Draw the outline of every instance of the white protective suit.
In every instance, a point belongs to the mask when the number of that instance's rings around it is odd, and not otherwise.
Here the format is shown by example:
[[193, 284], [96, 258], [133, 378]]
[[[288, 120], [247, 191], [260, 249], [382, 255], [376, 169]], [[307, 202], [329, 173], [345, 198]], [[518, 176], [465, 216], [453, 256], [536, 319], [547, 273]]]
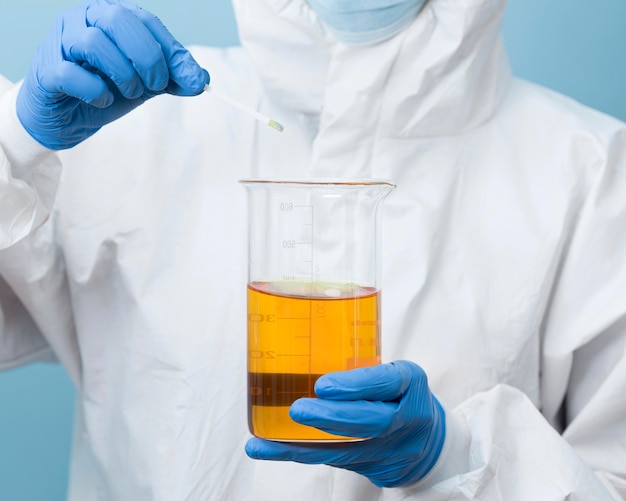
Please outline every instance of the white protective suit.
[[[335, 44], [303, 0], [235, 0], [244, 49], [194, 49], [195, 58], [212, 73], [212, 85], [285, 124], [286, 132], [278, 133], [205, 94], [194, 98], [157, 97], [71, 150], [54, 155], [35, 143], [20, 126], [15, 114], [17, 87], [5, 82], [0, 87], [0, 157], [1, 299], [0, 368], [57, 357], [78, 387], [70, 500], [454, 500], [626, 500], [626, 125], [550, 91], [511, 77], [499, 33], [505, 0], [431, 0], [411, 26], [390, 40], [364, 48]], [[248, 177], [312, 176], [386, 177], [398, 186], [385, 202], [383, 224], [383, 360], [409, 359], [425, 367], [432, 390], [447, 408], [447, 437], [439, 461], [427, 477], [410, 488], [380, 489], [355, 473], [327, 467], [252, 460], [246, 457], [246, 241], [245, 191], [236, 181]]]

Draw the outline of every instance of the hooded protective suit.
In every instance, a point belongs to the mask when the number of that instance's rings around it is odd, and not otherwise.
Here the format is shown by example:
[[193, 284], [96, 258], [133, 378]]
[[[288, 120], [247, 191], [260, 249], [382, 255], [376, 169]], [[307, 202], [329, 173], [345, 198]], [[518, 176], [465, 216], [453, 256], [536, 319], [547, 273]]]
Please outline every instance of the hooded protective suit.
[[[555, 93], [511, 77], [499, 34], [504, 0], [432, 0], [409, 27], [388, 41], [363, 48], [337, 44], [302, 0], [236, 0], [235, 5], [244, 49], [196, 49], [193, 56], [212, 73], [212, 84], [286, 125], [283, 136], [205, 95], [187, 99], [158, 96], [73, 149], [54, 155], [32, 141], [14, 116], [16, 88], [3, 82], [0, 118], [0, 262], [1, 282], [0, 368], [57, 357], [78, 386], [70, 493], [71, 500], [445, 500], [599, 500], [626, 497], [626, 126]], [[385, 203], [383, 225], [383, 360], [410, 359], [424, 367], [433, 391], [447, 409], [447, 436], [437, 464], [421, 482], [408, 488], [379, 489], [358, 474], [327, 467], [250, 460], [246, 455], [245, 195], [238, 178], [299, 176], [364, 176], [391, 179], [398, 187]]]

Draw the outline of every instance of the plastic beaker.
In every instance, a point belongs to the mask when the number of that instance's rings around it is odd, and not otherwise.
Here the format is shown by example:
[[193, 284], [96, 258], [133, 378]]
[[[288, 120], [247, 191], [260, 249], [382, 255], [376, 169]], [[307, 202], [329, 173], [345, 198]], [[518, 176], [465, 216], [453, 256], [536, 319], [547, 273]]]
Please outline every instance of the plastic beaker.
[[250, 432], [257, 437], [279, 441], [322, 442], [354, 440], [348, 437], [337, 436], [294, 422], [289, 416], [289, 406], [299, 397], [315, 397], [314, 386], [316, 380], [325, 373], [380, 364], [380, 227], [382, 200], [396, 187], [388, 181], [366, 180], [242, 180], [248, 194], [249, 226], [248, 310], [248, 415]]

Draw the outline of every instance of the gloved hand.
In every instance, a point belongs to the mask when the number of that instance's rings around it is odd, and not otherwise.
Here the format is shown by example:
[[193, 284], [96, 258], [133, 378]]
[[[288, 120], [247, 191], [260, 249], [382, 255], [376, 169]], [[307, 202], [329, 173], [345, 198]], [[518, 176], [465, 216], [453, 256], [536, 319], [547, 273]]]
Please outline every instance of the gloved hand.
[[70, 148], [93, 134], [104, 125], [120, 117], [157, 94], [194, 95], [201, 93], [209, 78], [208, 73], [199, 66], [185, 48], [173, 37], [156, 17], [139, 7], [122, 0], [87, 0], [58, 17], [51, 32], [37, 50], [28, 73], [19, 92], [17, 102], [17, 115], [22, 124], [31, 136], [43, 145], [52, 149]]
[[394, 487], [411, 485], [419, 480], [430, 471], [440, 454], [445, 436], [445, 414], [440, 404], [430, 391], [424, 371], [413, 362], [397, 361], [388, 364], [328, 374], [319, 378], [315, 386], [316, 398], [302, 398], [293, 403], [290, 409], [291, 418], [300, 423], [313, 426], [330, 433], [353, 437], [370, 438], [364, 441], [330, 444], [293, 444], [267, 441], [255, 438], [249, 440], [246, 446], [246, 453], [253, 459], [292, 461], [308, 464], [325, 464], [354, 471], [368, 477], [377, 487]]

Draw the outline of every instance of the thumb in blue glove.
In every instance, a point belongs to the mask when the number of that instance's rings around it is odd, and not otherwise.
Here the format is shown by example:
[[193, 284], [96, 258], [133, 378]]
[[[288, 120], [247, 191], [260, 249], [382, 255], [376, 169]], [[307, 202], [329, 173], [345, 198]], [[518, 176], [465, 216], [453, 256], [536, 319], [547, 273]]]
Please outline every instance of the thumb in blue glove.
[[52, 30], [36, 52], [27, 75], [19, 91], [16, 110], [19, 120], [31, 136], [44, 146], [53, 149], [71, 148], [93, 134], [104, 125], [122, 116], [157, 94], [194, 95], [201, 93], [209, 78], [208, 73], [199, 66], [188, 52], [167, 30], [155, 16], [135, 5], [121, 0], [86, 0], [81, 5], [62, 14], [57, 18]]
[[324, 464], [353, 471], [368, 477], [377, 487], [396, 487], [414, 484], [429, 472], [439, 457], [445, 437], [445, 417], [443, 409], [429, 389], [426, 375], [420, 367], [409, 361], [398, 361], [388, 364], [323, 375], [316, 383], [315, 392], [319, 398], [302, 398], [293, 403], [290, 410], [291, 418], [300, 423], [316, 427], [329, 433], [368, 439], [363, 441], [331, 444], [273, 442], [255, 438], [249, 440], [246, 446], [246, 453], [253, 459], [292, 461], [307, 464]]

